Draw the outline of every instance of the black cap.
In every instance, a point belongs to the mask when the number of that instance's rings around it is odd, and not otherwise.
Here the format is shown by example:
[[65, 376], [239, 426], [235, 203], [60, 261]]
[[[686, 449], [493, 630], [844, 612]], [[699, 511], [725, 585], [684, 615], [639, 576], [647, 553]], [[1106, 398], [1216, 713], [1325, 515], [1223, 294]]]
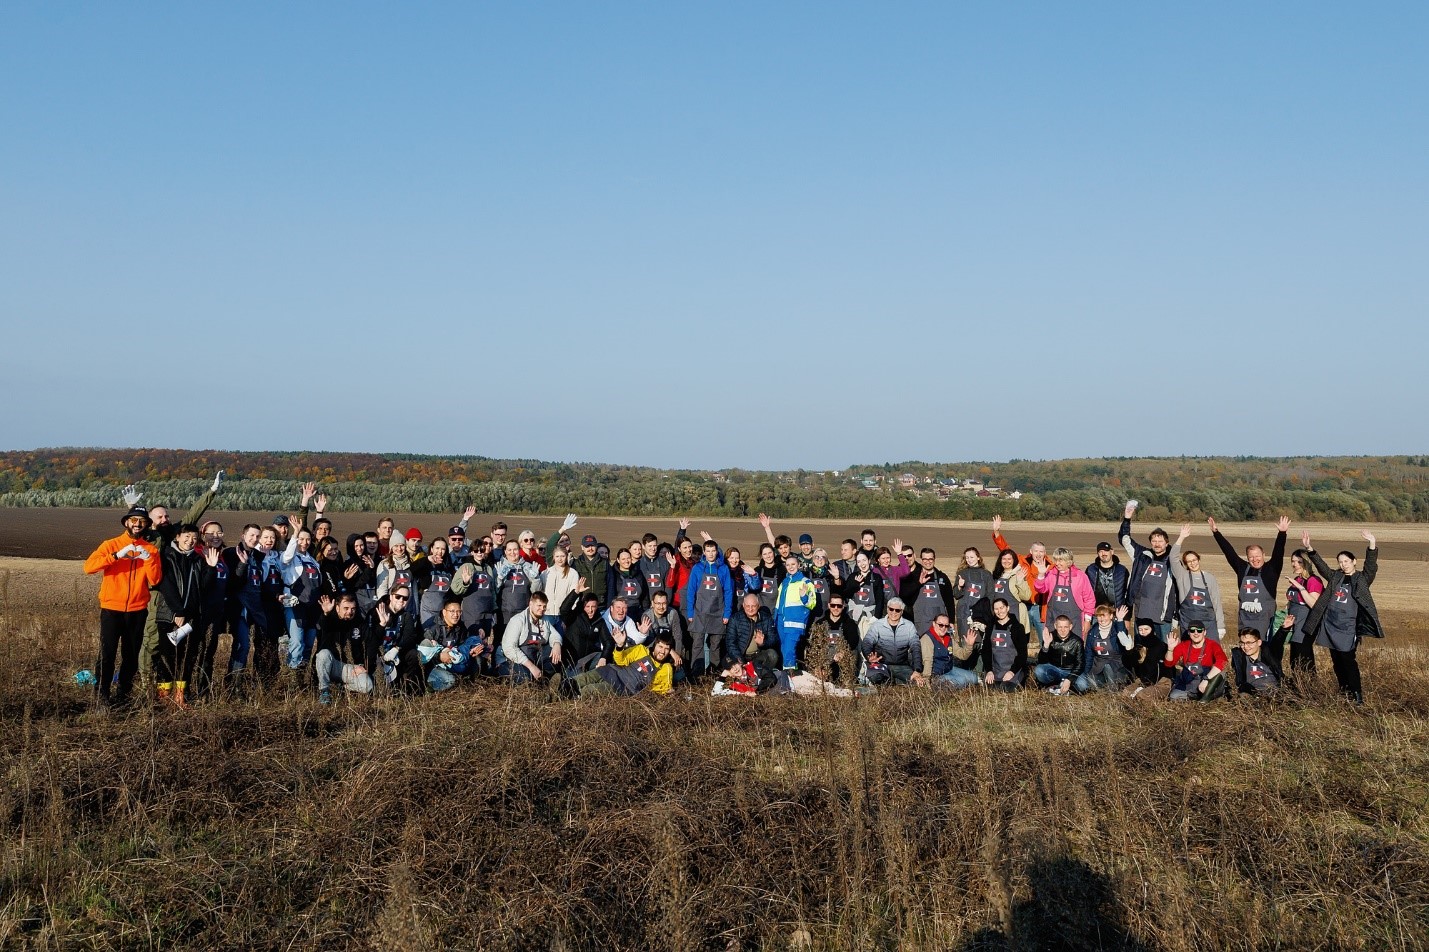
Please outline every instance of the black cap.
[[152, 525], [152, 520], [146, 507], [135, 505], [129, 509], [127, 513], [121, 518], [121, 524], [126, 523], [129, 519], [137, 516], [144, 519], [147, 524]]
[[274, 516], [271, 524], [275, 526], [288, 526], [290, 522], [286, 514], [278, 514]]
[[1097, 544], [1096, 551], [1112, 551], [1113, 547], [1110, 543], [1103, 541]]
[[459, 525], [454, 525], [448, 530], [447, 535], [450, 536], [458, 536], [465, 538], [466, 534], [464, 528]]

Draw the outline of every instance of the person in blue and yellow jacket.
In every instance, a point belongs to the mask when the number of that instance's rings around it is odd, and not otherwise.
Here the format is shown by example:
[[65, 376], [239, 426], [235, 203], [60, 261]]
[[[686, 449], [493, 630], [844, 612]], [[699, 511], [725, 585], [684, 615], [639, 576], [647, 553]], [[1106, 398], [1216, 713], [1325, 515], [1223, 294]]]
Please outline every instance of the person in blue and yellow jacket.
[[805, 637], [808, 621], [817, 603], [817, 594], [813, 582], [804, 574], [799, 556], [792, 553], [785, 558], [786, 575], [777, 592], [774, 616], [779, 638], [783, 667], [786, 671], [797, 670], [799, 653]]
[[[152, 524], [147, 511], [143, 506], [133, 505], [122, 519], [125, 532], [100, 544], [84, 563], [86, 574], [102, 574], [99, 596], [100, 608], [100, 649], [96, 675], [98, 696], [102, 704], [120, 706], [128, 703], [134, 679], [138, 671], [139, 658], [150, 601], [150, 589], [160, 583], [162, 576], [161, 561], [157, 547], [144, 536]], [[119, 657], [118, 692], [111, 697], [116, 653]]]

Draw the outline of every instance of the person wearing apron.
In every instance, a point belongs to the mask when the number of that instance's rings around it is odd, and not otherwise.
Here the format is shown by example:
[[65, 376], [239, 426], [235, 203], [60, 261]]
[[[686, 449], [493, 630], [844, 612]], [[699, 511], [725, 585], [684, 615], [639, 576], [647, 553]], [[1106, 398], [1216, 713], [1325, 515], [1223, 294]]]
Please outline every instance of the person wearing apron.
[[1316, 569], [1325, 579], [1325, 590], [1312, 609], [1306, 624], [1307, 634], [1314, 636], [1317, 644], [1328, 647], [1340, 690], [1347, 698], [1357, 704], [1364, 703], [1361, 677], [1356, 655], [1362, 637], [1384, 638], [1384, 632], [1370, 590], [1377, 573], [1377, 549], [1374, 534], [1363, 530], [1362, 535], [1368, 543], [1363, 570], [1358, 569], [1354, 554], [1346, 550], [1337, 554], [1338, 568], [1332, 569], [1311, 546], [1308, 531], [1301, 536], [1305, 550]]
[[756, 593], [760, 599], [761, 606], [773, 615], [776, 606], [778, 589], [785, 575], [784, 567], [775, 560], [775, 549], [766, 542], [760, 549], [760, 562], [756, 565], [757, 581]]
[[1074, 631], [1083, 636], [1087, 633], [1095, 606], [1095, 597], [1090, 581], [1082, 570], [1074, 566], [1072, 553], [1063, 546], [1053, 550], [1051, 569], [1039, 577], [1036, 583], [1036, 589], [1047, 596], [1045, 620], [1049, 628], [1059, 616], [1065, 616], [1072, 621]]
[[1005, 600], [999, 599], [992, 603], [993, 617], [982, 646], [982, 660], [984, 671], [984, 683], [990, 691], [1018, 691], [1025, 682], [1028, 657], [1028, 635], [1026, 630], [1012, 613], [1010, 606]]
[[884, 617], [887, 600], [884, 594], [881, 577], [873, 570], [872, 564], [864, 553], [860, 552], [855, 557], [855, 572], [844, 579], [843, 590], [849, 605], [858, 607], [860, 611], [850, 611], [859, 623], [861, 631], [866, 632], [868, 627], [864, 620]]
[[419, 608], [419, 623], [423, 625], [433, 617], [440, 613], [452, 589], [453, 580], [456, 569], [448, 557], [448, 546], [445, 539], [438, 538], [433, 540], [424, 567]]
[[527, 609], [534, 584], [539, 576], [539, 569], [535, 564], [521, 559], [519, 543], [513, 540], [505, 544], [503, 561], [496, 566], [496, 577], [498, 624], [503, 632], [507, 624]]
[[1290, 643], [1290, 667], [1292, 671], [1304, 671], [1313, 674], [1315, 670], [1314, 639], [1309, 636], [1306, 629], [1310, 613], [1324, 591], [1324, 585], [1320, 578], [1311, 572], [1308, 555], [1304, 549], [1297, 549], [1291, 556], [1292, 572], [1287, 581], [1287, 611], [1284, 627], [1291, 628]]
[[704, 559], [691, 568], [684, 600], [687, 607], [687, 617], [692, 638], [691, 656], [686, 663], [691, 677], [696, 677], [718, 668], [723, 658], [725, 631], [733, 606], [733, 588], [728, 567], [721, 558], [718, 544], [710, 539], [704, 543], [703, 551]]
[[957, 598], [951, 579], [936, 566], [936, 554], [933, 549], [925, 547], [919, 553], [918, 566], [903, 579], [899, 597], [910, 607], [913, 623], [919, 632], [928, 630], [937, 615], [944, 612], [953, 618]]
[[1231, 661], [1238, 693], [1257, 698], [1273, 697], [1278, 691], [1284, 678], [1280, 666], [1262, 653], [1263, 640], [1254, 628], [1244, 628], [1239, 633], [1239, 645], [1232, 650]]
[[1208, 639], [1219, 641], [1225, 630], [1223, 608], [1217, 580], [1203, 569], [1200, 554], [1192, 550], [1182, 550], [1182, 544], [1190, 533], [1190, 525], [1183, 525], [1180, 535], [1172, 547], [1170, 564], [1177, 594], [1180, 600], [1177, 610], [1178, 625], [1184, 630], [1191, 621], [1200, 621], [1205, 625]]
[[501, 654], [506, 665], [508, 675], [515, 684], [540, 681], [562, 670], [562, 638], [545, 615], [548, 600], [542, 592], [530, 594], [527, 608], [511, 619], [504, 631], [501, 647]]
[[1271, 637], [1271, 628], [1276, 610], [1276, 590], [1282, 569], [1289, 521], [1288, 517], [1281, 517], [1277, 525], [1277, 534], [1271, 556], [1266, 558], [1263, 548], [1256, 544], [1247, 545], [1243, 559], [1226, 538], [1219, 532], [1214, 518], [1208, 518], [1207, 522], [1218, 545], [1237, 578], [1237, 597], [1238, 603], [1237, 630], [1248, 627], [1256, 629], [1263, 636], [1265, 652], [1279, 664], [1284, 648], [1283, 632], [1278, 631]]
[[981, 603], [985, 606], [984, 611], [991, 612], [990, 598], [994, 582], [992, 575], [983, 565], [979, 551], [975, 548], [968, 548], [964, 554], [964, 564], [957, 570], [954, 585], [954, 591], [957, 604], [956, 628], [959, 635], [965, 635], [975, 607]]
[[1171, 669], [1179, 668], [1172, 677], [1169, 699], [1174, 701], [1187, 700], [1210, 700], [1224, 695], [1223, 673], [1228, 662], [1220, 643], [1207, 639], [1204, 623], [1193, 621], [1187, 625], [1187, 638], [1182, 638], [1174, 631], [1168, 641], [1169, 652], [1163, 665]]
[[1124, 624], [1129, 610], [1124, 604], [1114, 611], [1109, 604], [1097, 605], [1096, 619], [1089, 629], [1085, 639], [1085, 656], [1084, 667], [1072, 685], [1074, 693], [1083, 694], [1099, 690], [1118, 690], [1133, 679], [1122, 662], [1123, 651], [1135, 644]]

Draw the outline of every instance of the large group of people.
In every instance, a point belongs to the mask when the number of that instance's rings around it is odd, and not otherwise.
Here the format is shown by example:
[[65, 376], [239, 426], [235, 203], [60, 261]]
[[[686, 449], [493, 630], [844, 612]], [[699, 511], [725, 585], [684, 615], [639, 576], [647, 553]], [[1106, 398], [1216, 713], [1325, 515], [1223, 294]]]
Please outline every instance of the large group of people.
[[[1356, 653], [1361, 638], [1384, 636], [1370, 590], [1378, 562], [1373, 533], [1363, 560], [1343, 550], [1328, 564], [1305, 532], [1285, 569], [1289, 518], [1280, 518], [1269, 556], [1258, 543], [1237, 552], [1211, 518], [1207, 527], [1238, 581], [1231, 605], [1188, 542], [1190, 525], [1174, 539], [1157, 527], [1142, 542], [1132, 534], [1136, 503], [1128, 503], [1114, 544], [1102, 541], [1084, 569], [1068, 548], [1035, 542], [1020, 553], [992, 523], [993, 558], [969, 545], [949, 575], [932, 547], [880, 543], [872, 528], [838, 543], [836, 558], [810, 534], [776, 535], [769, 517], [759, 516], [765, 539], [752, 562], [702, 531], [696, 543], [684, 518], [668, 542], [651, 533], [612, 546], [576, 529], [573, 513], [545, 540], [524, 529], [511, 538], [503, 521], [469, 538], [473, 507], [441, 537], [428, 540], [414, 527], [401, 534], [390, 516], [339, 540], [314, 484], [302, 487], [297, 512], [243, 527], [230, 545], [221, 522], [203, 518], [222, 485], [222, 473], [177, 523], [128, 486], [122, 534], [99, 545], [84, 568], [101, 576], [97, 693], [106, 707], [133, 704], [136, 679], [160, 702], [183, 708], [204, 698], [287, 682], [327, 703], [341, 695], [438, 693], [492, 679], [539, 685], [560, 696], [668, 694], [706, 688], [717, 694], [799, 693], [843, 696], [899, 685], [948, 691], [1041, 689], [1063, 695], [1108, 691], [1173, 700], [1285, 696], [1315, 672], [1316, 645], [1328, 650], [1340, 690], [1355, 703], [1364, 699]], [[229, 638], [227, 671], [214, 673], [219, 644]]]

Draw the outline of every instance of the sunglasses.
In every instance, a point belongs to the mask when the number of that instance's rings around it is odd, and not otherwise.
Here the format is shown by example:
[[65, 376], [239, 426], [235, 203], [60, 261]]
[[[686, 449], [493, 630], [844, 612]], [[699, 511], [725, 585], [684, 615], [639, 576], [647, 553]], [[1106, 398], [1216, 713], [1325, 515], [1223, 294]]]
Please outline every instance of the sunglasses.
[[398, 594], [392, 594], [389, 598], [389, 600], [394, 601], [407, 601], [410, 596]]

